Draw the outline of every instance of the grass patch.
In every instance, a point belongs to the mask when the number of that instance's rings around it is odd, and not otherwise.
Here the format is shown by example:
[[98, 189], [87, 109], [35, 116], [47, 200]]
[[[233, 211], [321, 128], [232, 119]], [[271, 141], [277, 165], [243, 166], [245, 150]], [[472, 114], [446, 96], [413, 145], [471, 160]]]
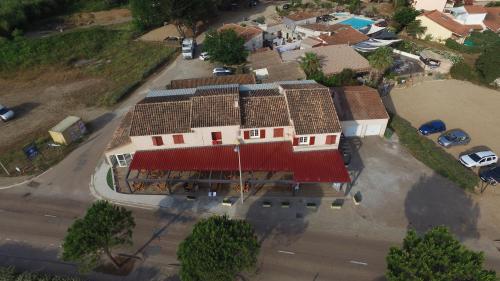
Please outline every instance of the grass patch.
[[114, 191], [113, 177], [112, 168], [109, 168], [108, 172], [107, 173], [106, 179], [108, 187], [112, 190]]
[[5, 78], [14, 77], [19, 70], [38, 69], [43, 72], [44, 67], [77, 68], [88, 76], [104, 79], [111, 82], [111, 86], [100, 96], [93, 100], [94, 104], [87, 105], [111, 105], [116, 103], [124, 96], [139, 85], [141, 81], [161, 65], [173, 58], [176, 53], [175, 49], [158, 44], [134, 41], [134, 30], [129, 24], [111, 27], [99, 27], [82, 29], [45, 38], [30, 39], [26, 38], [17, 38], [13, 40], [4, 40], [0, 42], [0, 76]]
[[401, 143], [409, 150], [412, 155], [437, 173], [447, 178], [460, 186], [461, 188], [472, 191], [479, 181], [479, 178], [471, 170], [464, 167], [450, 154], [446, 152], [443, 148], [439, 147], [431, 140], [418, 134], [416, 128], [412, 127], [410, 123], [404, 119], [394, 114], [389, 125], [397, 134]]

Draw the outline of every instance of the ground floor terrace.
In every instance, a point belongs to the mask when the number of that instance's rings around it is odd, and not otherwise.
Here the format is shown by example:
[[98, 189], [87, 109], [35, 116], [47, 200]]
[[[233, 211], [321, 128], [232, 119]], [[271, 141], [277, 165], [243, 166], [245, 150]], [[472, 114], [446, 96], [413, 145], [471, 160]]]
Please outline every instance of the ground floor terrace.
[[134, 156], [128, 168], [114, 167], [117, 192], [139, 194], [174, 194], [220, 196], [238, 196], [242, 190], [245, 195], [302, 195], [321, 196], [326, 193], [330, 196], [340, 196], [347, 187], [350, 178], [340, 153], [336, 150], [330, 150], [299, 152], [294, 152], [291, 143], [287, 142], [251, 144], [175, 149], [146, 151], [137, 151]]

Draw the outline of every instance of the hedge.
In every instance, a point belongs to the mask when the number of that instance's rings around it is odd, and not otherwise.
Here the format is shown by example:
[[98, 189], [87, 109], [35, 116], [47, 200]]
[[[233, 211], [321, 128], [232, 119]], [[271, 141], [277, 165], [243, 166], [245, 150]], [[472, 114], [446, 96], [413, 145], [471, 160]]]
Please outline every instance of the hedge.
[[16, 271], [14, 267], [0, 267], [0, 280], [3, 281], [81, 281], [81, 279], [73, 277], [68, 277], [52, 275], [43, 273], [25, 272], [20, 272]]
[[472, 191], [479, 182], [478, 176], [469, 169], [462, 165], [450, 154], [431, 140], [419, 134], [416, 128], [412, 127], [410, 123], [404, 119], [396, 115], [394, 115], [391, 120], [389, 126], [396, 132], [399, 137], [401, 144], [406, 147], [413, 156], [440, 175], [444, 176], [464, 189]]

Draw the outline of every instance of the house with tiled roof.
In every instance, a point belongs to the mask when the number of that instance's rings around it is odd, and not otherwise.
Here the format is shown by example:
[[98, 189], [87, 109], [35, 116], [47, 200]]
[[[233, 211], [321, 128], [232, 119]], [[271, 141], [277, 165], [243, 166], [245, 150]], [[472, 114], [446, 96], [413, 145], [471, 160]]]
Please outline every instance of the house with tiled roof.
[[465, 39], [477, 26], [469, 25], [465, 25], [455, 20], [451, 15], [442, 13], [442, 12], [436, 10], [432, 11], [425, 12], [418, 16], [416, 19], [420, 20], [422, 26], [426, 28], [426, 32], [420, 37], [424, 38], [429, 35], [433, 41], [444, 43], [445, 40], [450, 38], [460, 43], [463, 43]]
[[421, 10], [426, 11], [431, 11], [435, 10], [442, 11], [446, 8], [447, 0], [411, 0], [410, 3], [412, 7], [416, 10], [421, 11]]
[[178, 89], [195, 88], [201, 86], [215, 85], [234, 84], [256, 84], [255, 76], [252, 74], [234, 74], [236, 75], [218, 76], [202, 77], [198, 78], [180, 79], [172, 80], [168, 88], [171, 89]]
[[494, 32], [500, 32], [500, 7], [486, 7], [487, 14], [485, 18], [483, 24], [484, 22], [485, 27]]
[[[127, 182], [132, 193], [139, 188], [137, 183], [151, 183], [152, 178], [141, 182], [140, 175], [157, 174], [161, 171], [191, 171], [208, 173], [225, 171], [232, 172], [238, 169], [238, 159], [234, 148], [239, 147], [241, 154], [240, 169], [246, 172], [260, 171], [292, 173], [292, 179], [284, 179], [291, 184], [318, 182], [341, 184], [349, 181], [349, 177], [338, 149], [339, 140], [342, 129], [332, 97], [330, 89], [310, 80], [301, 81], [285, 81], [263, 84], [236, 84], [200, 86], [186, 89], [153, 90], [127, 114], [105, 152], [107, 161], [115, 166], [128, 167]], [[133, 178], [128, 177], [132, 171], [137, 174]], [[204, 181], [200, 176], [196, 179], [200, 182]], [[180, 179], [169, 179], [176, 182]]]
[[464, 25], [473, 26], [474, 29], [482, 30], [483, 26], [483, 22], [487, 14], [486, 7], [478, 5], [467, 5], [463, 6], [457, 7], [450, 9], [451, 13], [456, 21]]
[[244, 45], [247, 50], [252, 51], [263, 47], [263, 41], [264, 39], [263, 30], [255, 26], [243, 26], [233, 23], [225, 24], [219, 28], [219, 31], [226, 30], [230, 29], [234, 31], [246, 41]]
[[332, 88], [332, 94], [344, 135], [349, 137], [356, 136], [360, 137], [371, 136], [383, 136], [389, 120], [389, 116], [377, 90], [366, 86], [343, 86], [345, 87]]

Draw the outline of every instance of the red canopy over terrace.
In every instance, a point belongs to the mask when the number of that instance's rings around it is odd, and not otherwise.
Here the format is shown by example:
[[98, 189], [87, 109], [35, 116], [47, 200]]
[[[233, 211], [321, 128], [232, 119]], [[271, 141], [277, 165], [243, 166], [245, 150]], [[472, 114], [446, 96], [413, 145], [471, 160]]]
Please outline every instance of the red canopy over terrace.
[[[265, 171], [276, 172], [280, 171], [293, 172], [295, 182], [335, 182], [339, 183], [350, 182], [350, 178], [344, 165], [343, 160], [338, 150], [328, 150], [305, 152], [294, 152], [290, 142], [275, 142], [271, 143], [247, 144], [240, 145], [242, 171]], [[130, 166], [130, 170], [161, 170], [184, 171], [238, 171], [238, 157], [233, 145], [217, 146], [144, 151], [136, 151]]]

